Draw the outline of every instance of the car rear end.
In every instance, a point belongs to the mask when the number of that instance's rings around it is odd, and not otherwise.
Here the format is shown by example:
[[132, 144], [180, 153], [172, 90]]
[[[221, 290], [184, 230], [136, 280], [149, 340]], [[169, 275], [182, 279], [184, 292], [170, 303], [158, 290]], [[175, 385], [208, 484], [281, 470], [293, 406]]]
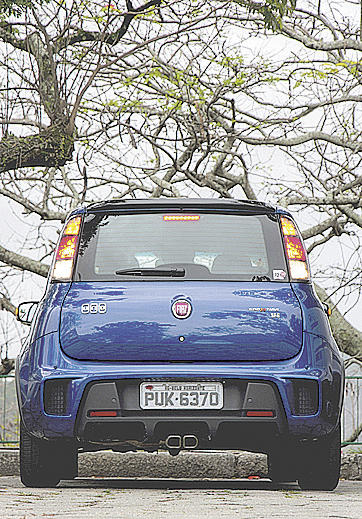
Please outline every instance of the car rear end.
[[289, 214], [261, 203], [217, 200], [163, 200], [119, 201], [95, 204], [70, 216], [59, 242], [46, 295], [40, 305], [30, 341], [32, 356], [24, 352], [19, 361], [19, 377], [24, 379], [21, 389], [23, 423], [33, 435], [43, 439], [67, 438], [86, 450], [109, 448], [122, 451], [141, 449], [153, 451], [163, 448], [175, 455], [183, 449], [238, 449], [274, 453], [284, 444], [293, 446], [327, 437], [338, 427], [343, 381], [343, 368], [324, 310], [313, 291], [305, 249], [295, 223]]

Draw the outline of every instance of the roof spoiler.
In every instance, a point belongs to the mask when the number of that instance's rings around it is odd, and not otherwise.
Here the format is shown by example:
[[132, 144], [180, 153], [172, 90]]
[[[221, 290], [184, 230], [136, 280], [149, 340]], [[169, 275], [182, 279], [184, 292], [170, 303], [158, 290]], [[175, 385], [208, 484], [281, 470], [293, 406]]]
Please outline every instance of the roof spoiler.
[[186, 211], [195, 210], [201, 212], [212, 210], [217, 211], [229, 211], [247, 214], [268, 214], [275, 213], [276, 209], [275, 207], [264, 202], [253, 200], [219, 199], [193, 198], [152, 198], [150, 199], [115, 199], [92, 203], [86, 207], [89, 212], [106, 210], [134, 210], [142, 212], [144, 211], [171, 210], [179, 211], [188, 210]]

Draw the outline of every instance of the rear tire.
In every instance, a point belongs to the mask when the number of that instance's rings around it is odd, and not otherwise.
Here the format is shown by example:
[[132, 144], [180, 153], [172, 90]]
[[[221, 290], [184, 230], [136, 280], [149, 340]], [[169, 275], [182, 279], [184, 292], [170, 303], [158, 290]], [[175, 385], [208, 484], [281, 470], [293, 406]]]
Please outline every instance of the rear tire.
[[299, 486], [304, 490], [319, 490], [330, 491], [335, 489], [338, 484], [340, 475], [341, 455], [341, 429], [339, 424], [333, 433], [322, 439], [302, 446], [301, 451], [301, 464], [300, 475], [298, 479]]
[[69, 443], [59, 440], [51, 441], [41, 440], [30, 435], [26, 430], [22, 422], [20, 425], [20, 475], [22, 483], [28, 487], [54, 487], [59, 483], [60, 479], [72, 479], [77, 476], [77, 449], [75, 444]]
[[274, 447], [268, 454], [268, 477], [275, 483], [293, 481], [297, 480], [297, 470], [295, 454], [295, 448], [293, 449], [291, 445], [285, 444], [284, 446], [280, 445]]

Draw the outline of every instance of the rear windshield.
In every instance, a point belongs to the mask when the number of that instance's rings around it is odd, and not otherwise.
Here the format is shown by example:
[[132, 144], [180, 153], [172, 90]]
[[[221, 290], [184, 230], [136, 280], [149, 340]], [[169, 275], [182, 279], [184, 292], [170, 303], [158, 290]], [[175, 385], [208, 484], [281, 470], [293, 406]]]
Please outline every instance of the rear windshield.
[[[174, 280], [224, 280], [287, 281], [288, 277], [278, 222], [275, 216], [261, 215], [247, 215], [166, 213], [136, 214], [95, 213], [87, 216], [83, 227], [76, 270], [75, 279], [80, 281], [115, 280], [121, 281], [125, 280], [168, 280], [171, 276], [171, 272], [177, 270]], [[162, 275], [156, 275], [158, 270], [163, 270]], [[151, 269], [156, 269], [153, 276]]]

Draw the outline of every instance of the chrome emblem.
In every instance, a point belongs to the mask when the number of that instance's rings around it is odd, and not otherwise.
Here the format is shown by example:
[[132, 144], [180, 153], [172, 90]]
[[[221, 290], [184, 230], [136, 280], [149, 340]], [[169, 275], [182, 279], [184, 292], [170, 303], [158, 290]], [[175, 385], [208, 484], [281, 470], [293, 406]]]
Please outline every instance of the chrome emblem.
[[172, 313], [176, 318], [180, 319], [184, 319], [189, 317], [192, 311], [192, 307], [190, 302], [184, 299], [180, 299], [175, 301], [172, 305], [171, 309]]
[[82, 304], [81, 309], [81, 313], [84, 314], [95, 314], [99, 313], [102, 314], [107, 312], [107, 307], [106, 303], [89, 302], [91, 303], [86, 303]]

